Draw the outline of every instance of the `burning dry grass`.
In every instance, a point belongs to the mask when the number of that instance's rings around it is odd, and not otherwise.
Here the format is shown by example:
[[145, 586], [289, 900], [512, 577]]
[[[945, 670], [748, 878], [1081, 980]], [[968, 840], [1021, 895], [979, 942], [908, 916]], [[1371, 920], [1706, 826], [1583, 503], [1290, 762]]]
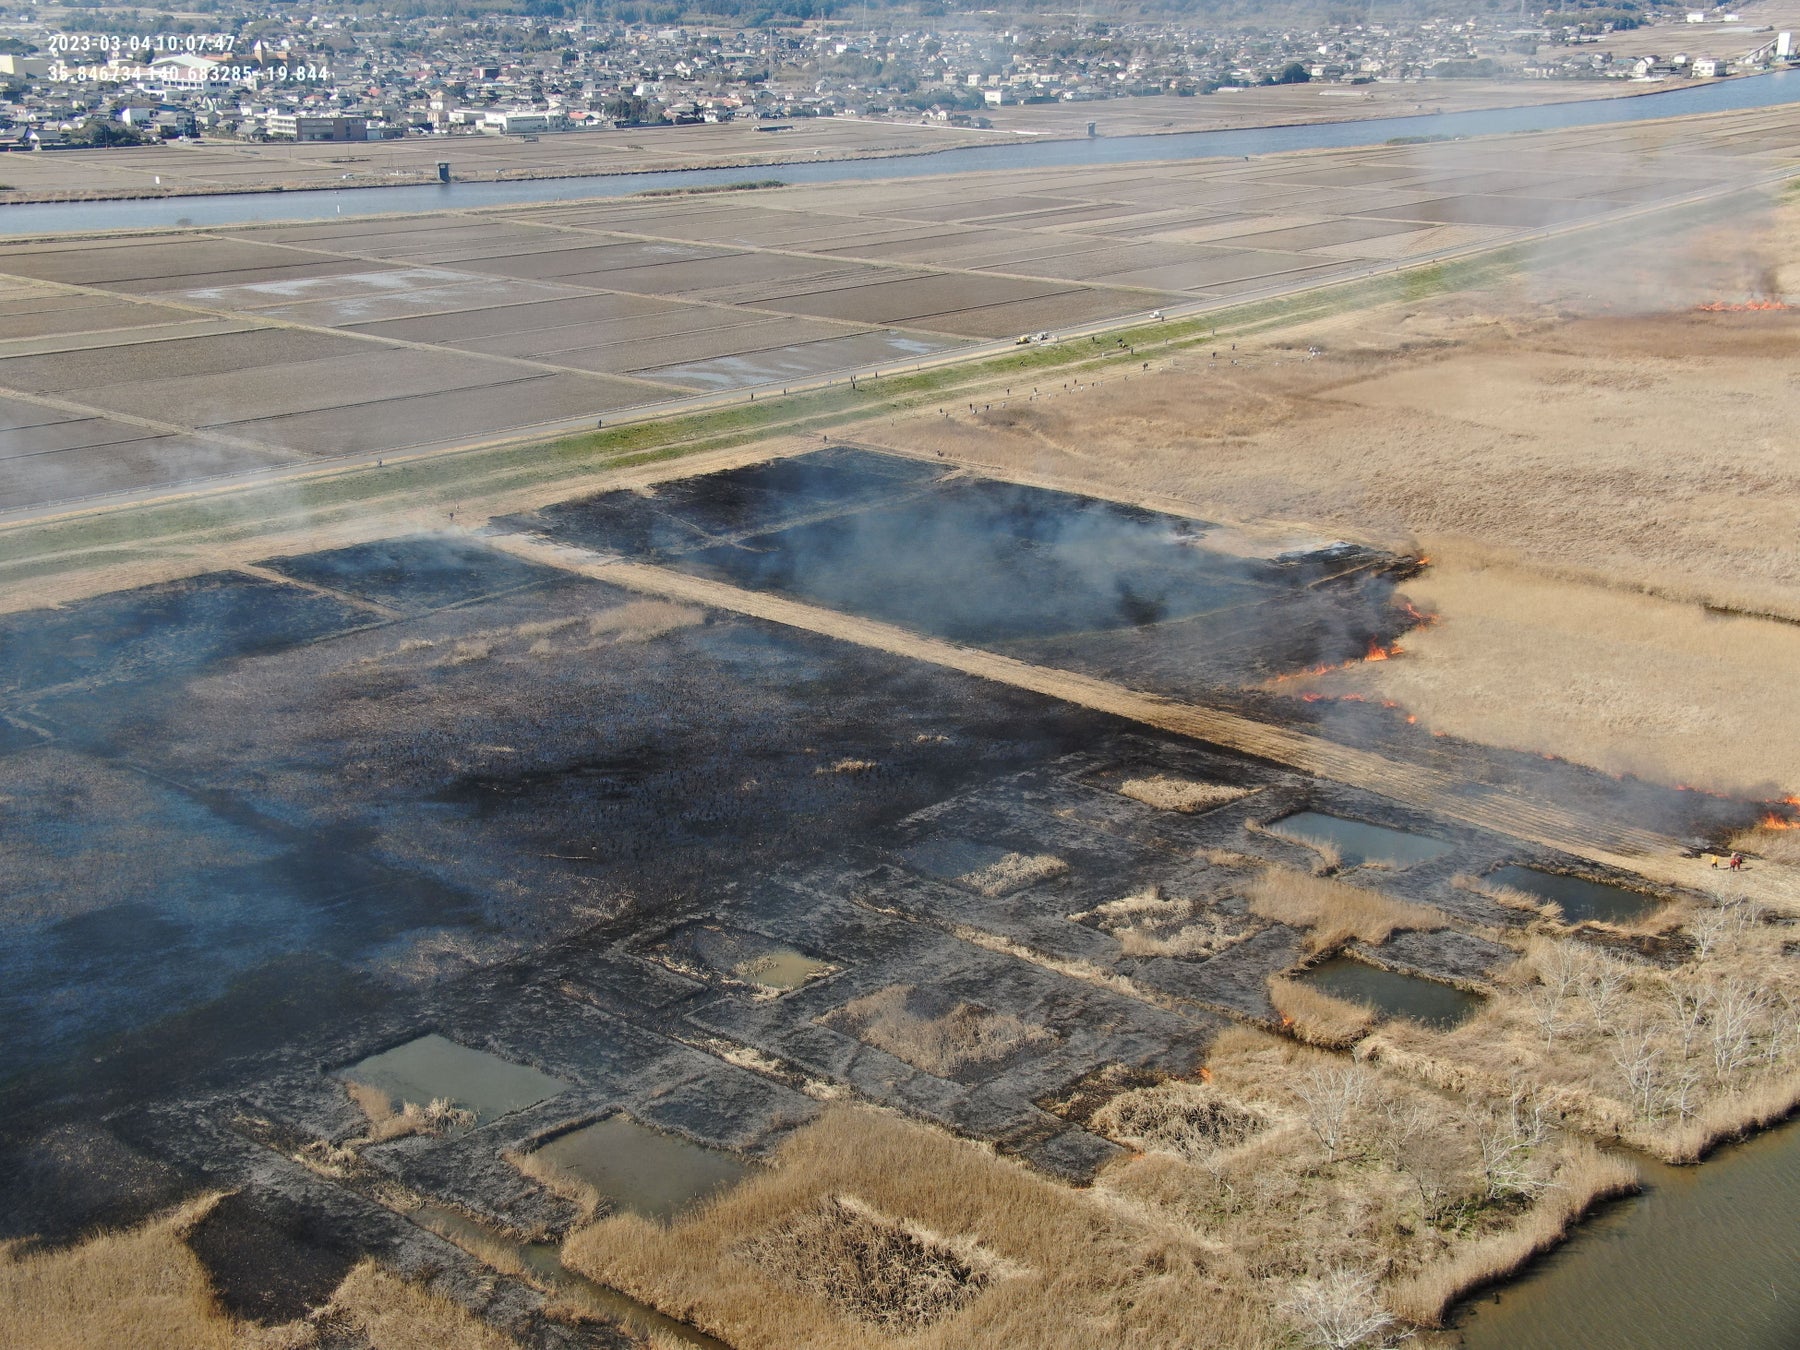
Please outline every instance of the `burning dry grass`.
[[988, 898], [996, 898], [1066, 873], [1069, 865], [1062, 859], [1048, 854], [1033, 855], [1011, 852], [994, 862], [955, 878], [958, 883]]
[[[707, 1329], [742, 1350], [790, 1350], [800, 1329], [812, 1350], [864, 1350], [903, 1343], [911, 1350], [958, 1350], [969, 1345], [1013, 1345], [1055, 1350], [1126, 1344], [1153, 1350], [1193, 1346], [1196, 1326], [1221, 1350], [1267, 1346], [1280, 1340], [1283, 1326], [1210, 1274], [1211, 1252], [1182, 1227], [1043, 1178], [970, 1143], [866, 1109], [839, 1106], [789, 1138], [775, 1167], [668, 1229], [629, 1215], [614, 1217], [580, 1231], [565, 1246], [565, 1262]], [[935, 1249], [985, 1276], [981, 1287], [899, 1341], [886, 1328], [907, 1323], [871, 1303], [872, 1292], [894, 1280], [893, 1263], [936, 1273], [906, 1275], [892, 1297], [905, 1310], [913, 1287], [970, 1287], [946, 1270], [943, 1256], [923, 1266], [920, 1252]], [[900, 1227], [917, 1242], [883, 1239], [883, 1273], [868, 1281], [854, 1278], [868, 1261], [845, 1209]], [[769, 1271], [764, 1253], [803, 1254], [822, 1268]]]
[[1346, 1049], [1367, 1034], [1376, 1021], [1376, 1013], [1369, 1007], [1332, 996], [1302, 981], [1275, 976], [1268, 980], [1270, 998], [1285, 1027], [1307, 1043], [1327, 1049]]
[[928, 1073], [947, 1078], [967, 1067], [1001, 1060], [1026, 1047], [1053, 1039], [1050, 1032], [1007, 1013], [998, 1013], [965, 1001], [935, 1014], [920, 1007], [921, 997], [912, 985], [894, 985], [849, 1002], [821, 1020]]
[[1273, 865], [1265, 870], [1251, 885], [1248, 895], [1250, 911], [1259, 917], [1307, 931], [1308, 946], [1313, 953], [1335, 950], [1353, 939], [1377, 946], [1397, 930], [1427, 930], [1448, 927], [1448, 917], [1436, 908], [1395, 899], [1379, 892]]
[[1688, 961], [1668, 969], [1627, 960], [1570, 940], [1533, 935], [1516, 967], [1476, 1015], [1450, 1031], [1392, 1022], [1363, 1042], [1361, 1053], [1442, 1088], [1496, 1100], [1518, 1091], [1573, 1127], [1602, 1138], [1617, 1138], [1673, 1162], [1694, 1161], [1714, 1143], [1783, 1116], [1800, 1101], [1800, 974], [1783, 954], [1781, 930], [1762, 921], [1752, 905], [1742, 903], [1702, 911], [1689, 927], [1694, 950]]
[[1158, 809], [1187, 813], [1193, 813], [1235, 801], [1249, 795], [1250, 789], [1218, 783], [1189, 780], [1160, 774], [1146, 778], [1125, 780], [1117, 790], [1123, 795]]
[[1502, 559], [1473, 544], [1433, 543], [1434, 567], [1408, 588], [1414, 601], [1439, 613], [1444, 621], [1407, 637], [1407, 659], [1348, 669], [1315, 682], [1323, 690], [1397, 702], [1433, 730], [1507, 748], [1549, 752], [1614, 773], [1628, 772], [1736, 792], [1758, 782], [1800, 791], [1800, 691], [1768, 673], [1800, 667], [1800, 627], [1709, 613], [1685, 594], [1645, 595], [1598, 577], [1555, 576]]
[[[1396, 701], [1434, 730], [1599, 766], [1734, 791], [1766, 781], [1800, 792], [1800, 689], [1770, 673], [1800, 668], [1800, 628], [1708, 613], [1703, 605], [1800, 618], [1792, 540], [1800, 535], [1800, 470], [1786, 451], [1800, 403], [1791, 373], [1800, 339], [1800, 316], [1788, 313], [1694, 315], [1679, 310], [1743, 288], [1727, 258], [1800, 258], [1800, 201], [1791, 197], [1775, 212], [1677, 240], [1679, 265], [1664, 239], [1608, 258], [1607, 317], [1593, 317], [1600, 294], [1582, 268], [1491, 293], [1418, 301], [1308, 323], [1265, 340], [1241, 340], [1228, 365], [1194, 352], [1147, 376], [1008, 406], [1009, 425], [965, 425], [932, 413], [859, 433], [874, 441], [1129, 500], [1187, 508], [1209, 520], [1307, 522], [1317, 532], [1424, 543], [1437, 565], [1410, 589], [1445, 621], [1407, 638], [1407, 659], [1359, 666], [1330, 678], [1329, 687]], [[1710, 423], [1732, 430], [1696, 443], [1692, 428]], [[1632, 273], [1659, 279], [1626, 300]], [[1314, 361], [1298, 354], [1315, 339], [1329, 351]]]
[[1779, 829], [1763, 825], [1737, 833], [1729, 842], [1729, 847], [1764, 860], [1786, 866], [1800, 867], [1800, 829], [1788, 824]]
[[1126, 956], [1197, 958], [1210, 958], [1254, 934], [1255, 926], [1239, 924], [1195, 898], [1165, 896], [1159, 886], [1153, 886], [1069, 917], [1076, 922], [1090, 922], [1119, 941], [1121, 950]]

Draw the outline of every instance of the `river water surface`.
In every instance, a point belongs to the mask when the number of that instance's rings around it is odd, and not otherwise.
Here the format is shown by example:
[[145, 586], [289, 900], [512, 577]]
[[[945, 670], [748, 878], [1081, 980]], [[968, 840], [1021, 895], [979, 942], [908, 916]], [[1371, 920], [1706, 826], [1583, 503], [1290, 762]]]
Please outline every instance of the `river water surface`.
[[[37, 203], [0, 206], [0, 235], [189, 225], [215, 226], [615, 197], [651, 189], [716, 185], [772, 173], [793, 184], [917, 177], [951, 173], [1256, 155], [1297, 150], [1379, 145], [1398, 137], [1457, 137], [1632, 122], [1672, 116], [1776, 106], [1800, 100], [1800, 71], [1785, 71], [1632, 96], [1547, 105], [1277, 127], [1068, 140], [1028, 140], [885, 158], [609, 175], [555, 180], [440, 184], [81, 203]], [[449, 139], [443, 149], [454, 165], [456, 142]]]
[[1800, 1119], [1721, 1152], [1698, 1167], [1678, 1168], [1636, 1158], [1647, 1182], [1644, 1194], [1608, 1205], [1578, 1229], [1570, 1241], [1533, 1265], [1523, 1277], [1474, 1302], [1460, 1325], [1466, 1350], [1793, 1350], [1800, 1345]]

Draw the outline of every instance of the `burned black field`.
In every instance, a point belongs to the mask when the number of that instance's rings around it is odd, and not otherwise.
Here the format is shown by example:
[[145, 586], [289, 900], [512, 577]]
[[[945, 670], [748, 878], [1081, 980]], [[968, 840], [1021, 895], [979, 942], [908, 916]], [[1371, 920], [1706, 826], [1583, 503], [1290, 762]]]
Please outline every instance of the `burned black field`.
[[[1085, 1183], [1122, 1148], [1066, 1105], [1110, 1065], [1148, 1075], [1190, 1073], [1228, 1023], [1276, 1026], [1268, 979], [1311, 960], [1303, 930], [1253, 913], [1245, 895], [1266, 863], [1317, 870], [1318, 847], [1272, 825], [1306, 810], [1435, 842], [1415, 860], [1344, 858], [1338, 879], [1443, 910], [1451, 926], [1348, 945], [1349, 956], [1399, 975], [1473, 988], [1514, 957], [1487, 935], [1525, 919], [1454, 879], [1523, 864], [1608, 882], [1607, 870], [1379, 795], [899, 655], [524, 562], [470, 536], [408, 538], [296, 556], [0, 620], [1, 1021], [9, 1054], [0, 1083], [0, 1237], [61, 1241], [211, 1186], [239, 1192], [193, 1244], [242, 1315], [278, 1322], [326, 1296], [356, 1256], [375, 1252], [405, 1271], [450, 1271], [491, 1319], [534, 1344], [616, 1344], [609, 1331], [553, 1326], [525, 1281], [493, 1291], [437, 1218], [552, 1242], [584, 1217], [580, 1204], [503, 1160], [600, 1121], [624, 1120], [749, 1160], [764, 1159], [830, 1096], [855, 1096], [996, 1146], [1048, 1175]], [[504, 526], [609, 551], [1173, 694], [1352, 653], [1410, 623], [1387, 599], [1412, 561], [1345, 549], [1270, 561], [1211, 553], [1203, 525], [872, 455], [831, 453], [565, 505]], [[367, 1057], [391, 1050], [412, 1096], [464, 1102], [469, 1120], [374, 1142], [347, 1161], [332, 1152], [368, 1125], [345, 1089]], [[1571, 767], [1534, 765], [1516, 778], [1620, 803]], [[967, 1035], [947, 1048], [918, 1031], [948, 1023]], [[1468, 767], [1505, 769], [1469, 748]]]
[[1254, 559], [1215, 550], [1208, 523], [1032, 486], [979, 478], [924, 462], [846, 448], [663, 484], [651, 494], [620, 492], [554, 507], [513, 524], [563, 541], [896, 624], [915, 632], [1001, 651], [1025, 660], [1113, 677], [1129, 674], [1132, 687], [1184, 695], [1364, 653], [1410, 627], [1413, 619], [1390, 603], [1394, 584], [1416, 570], [1416, 560], [1342, 543], [1303, 553]]

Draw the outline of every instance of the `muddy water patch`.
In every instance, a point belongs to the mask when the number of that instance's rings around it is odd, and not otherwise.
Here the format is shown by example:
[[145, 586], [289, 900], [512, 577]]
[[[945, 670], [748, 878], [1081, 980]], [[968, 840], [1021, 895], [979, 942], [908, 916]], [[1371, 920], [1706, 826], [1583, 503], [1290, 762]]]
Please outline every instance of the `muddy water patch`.
[[621, 1113], [554, 1137], [528, 1155], [535, 1171], [539, 1166], [589, 1187], [613, 1209], [623, 1209], [647, 1218], [666, 1221], [709, 1196], [735, 1185], [752, 1171], [751, 1165], [726, 1153], [641, 1125]]
[[1313, 848], [1324, 848], [1335, 852], [1345, 865], [1351, 867], [1374, 863], [1395, 867], [1404, 867], [1436, 859], [1452, 852], [1452, 844], [1433, 837], [1313, 811], [1302, 811], [1281, 818], [1268, 827], [1273, 833]]
[[366, 1058], [339, 1075], [349, 1081], [377, 1089], [397, 1102], [423, 1107], [442, 1099], [473, 1113], [480, 1124], [555, 1096], [569, 1086], [565, 1081], [483, 1051], [471, 1049], [433, 1033]]
[[663, 939], [645, 949], [644, 954], [680, 974], [708, 980], [749, 985], [772, 992], [788, 992], [838, 970], [832, 963], [751, 931], [720, 924], [693, 922], [678, 926]]
[[1660, 903], [1654, 896], [1568, 874], [1547, 872], [1519, 865], [1507, 865], [1484, 877], [1486, 883], [1521, 892], [1539, 901], [1556, 904], [1567, 921], [1575, 923], [1591, 920], [1606, 923], [1628, 923], [1643, 917]]
[[951, 883], [993, 900], [1065, 874], [1070, 870], [1066, 861], [1051, 854], [1022, 852], [963, 839], [940, 836], [903, 851], [902, 856], [909, 867], [925, 875]]
[[1339, 956], [1316, 965], [1294, 977], [1298, 981], [1340, 1000], [1371, 1007], [1384, 1016], [1402, 1018], [1441, 1029], [1451, 1028], [1466, 1020], [1482, 1005], [1482, 997], [1442, 982], [1386, 970], [1349, 957]]

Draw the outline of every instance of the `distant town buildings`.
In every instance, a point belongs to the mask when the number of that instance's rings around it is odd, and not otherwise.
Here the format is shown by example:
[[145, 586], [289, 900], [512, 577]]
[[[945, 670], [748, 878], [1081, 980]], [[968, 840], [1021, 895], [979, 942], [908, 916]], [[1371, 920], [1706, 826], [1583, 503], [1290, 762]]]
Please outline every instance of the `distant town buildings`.
[[[910, 17], [761, 28], [676, 27], [493, 14], [478, 18], [337, 16], [223, 3], [203, 21], [192, 16], [168, 32], [120, 32], [96, 47], [0, 0], [0, 146], [54, 145], [99, 117], [138, 135], [343, 140], [412, 135], [541, 135], [588, 128], [838, 116], [975, 125], [994, 107], [1135, 97], [1192, 97], [1259, 84], [1305, 82], [1348, 86], [1473, 78], [1567, 79], [1706, 79], [1797, 61], [1791, 34], [1736, 28], [1728, 51], [1723, 11], [1677, 11], [1665, 22], [1673, 55], [1617, 57], [1608, 49], [1615, 27], [1650, 11], [1607, 10], [1604, 19], [1546, 13], [1536, 22], [1485, 12], [1477, 18], [1347, 22], [1326, 27], [1215, 32], [1169, 23], [1036, 20], [1009, 28], [929, 27]], [[99, 37], [110, 31], [106, 10], [82, 11]]]

